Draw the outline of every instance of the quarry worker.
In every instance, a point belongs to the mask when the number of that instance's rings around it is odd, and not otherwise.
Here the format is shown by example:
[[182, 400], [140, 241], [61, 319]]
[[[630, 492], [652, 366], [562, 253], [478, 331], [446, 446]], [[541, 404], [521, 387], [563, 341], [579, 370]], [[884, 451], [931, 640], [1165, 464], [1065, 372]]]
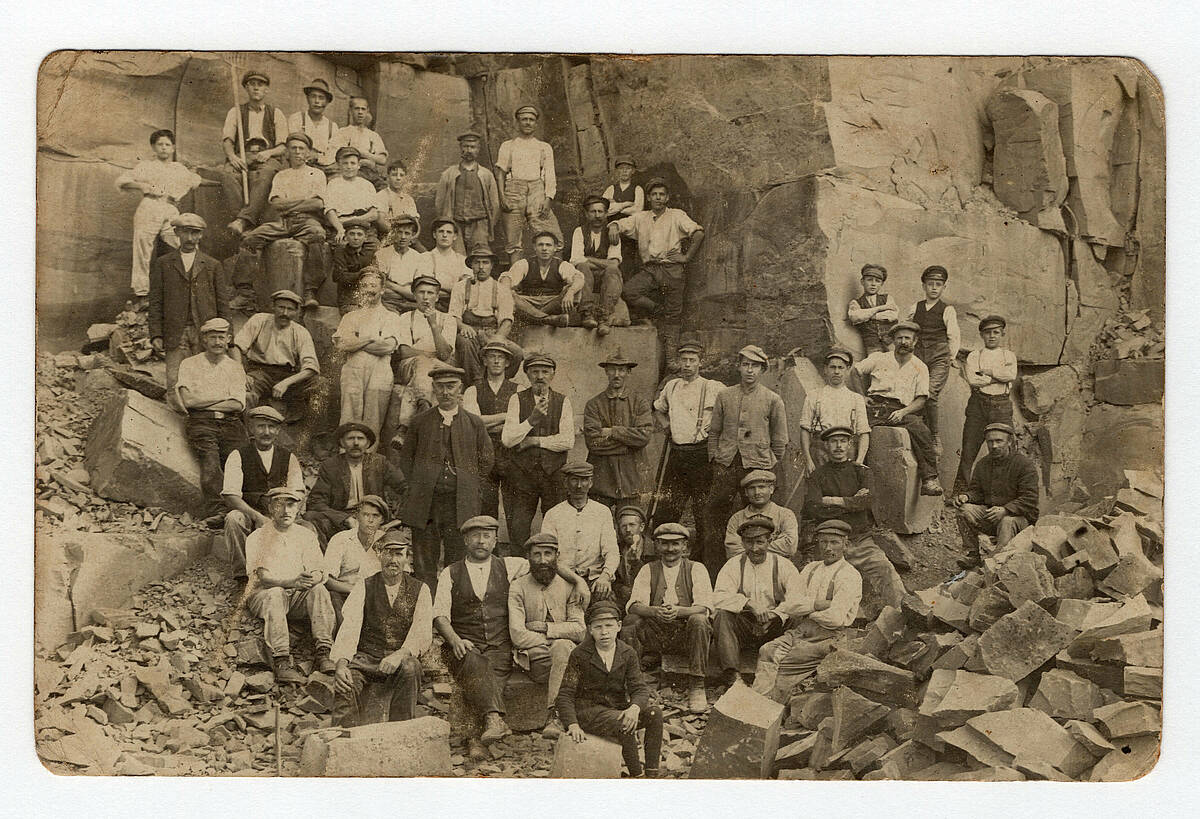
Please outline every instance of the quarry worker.
[[[353, 528], [341, 530], [329, 538], [325, 551], [326, 584], [340, 625], [343, 621], [345, 603], [357, 582], [380, 570], [380, 554], [373, 547], [382, 536], [395, 530], [403, 530], [397, 533], [411, 547], [412, 538], [411, 529], [400, 524], [384, 530], [384, 524], [391, 516], [391, 511], [383, 498], [376, 495], [366, 495], [360, 501], [354, 515], [355, 524]], [[411, 548], [408, 561], [411, 570]]]
[[861, 268], [860, 277], [863, 293], [849, 303], [847, 310], [847, 318], [858, 331], [862, 340], [866, 354], [887, 350], [889, 346], [889, 329], [899, 318], [898, 307], [882, 289], [888, 274], [886, 268], [879, 264], [867, 263]]
[[349, 98], [349, 109], [350, 123], [340, 128], [333, 142], [334, 148], [351, 147], [358, 151], [360, 156], [359, 175], [375, 186], [377, 190], [386, 184], [386, 169], [388, 165], [388, 152], [381, 136], [375, 131], [368, 127], [373, 119], [367, 99], [358, 95]]
[[622, 250], [620, 239], [614, 241], [607, 230], [609, 201], [600, 196], [588, 196], [583, 201], [584, 223], [575, 229], [572, 236], [570, 262], [585, 278], [584, 291], [593, 301], [596, 282], [600, 285], [599, 299], [595, 304], [593, 317], [598, 321], [597, 335], [604, 336], [611, 331], [610, 321], [623, 288], [623, 279], [621, 270]]
[[305, 326], [297, 321], [301, 307], [300, 297], [291, 290], [282, 289], [272, 293], [272, 311], [252, 315], [235, 336], [230, 355], [242, 363], [247, 375], [247, 402], [252, 407], [266, 402], [281, 412], [288, 423], [298, 421], [308, 416], [308, 405], [313, 397], [320, 366], [311, 334]]
[[527, 224], [532, 231], [549, 231], [561, 245], [562, 232], [552, 208], [552, 203], [557, 192], [554, 153], [551, 145], [536, 138], [534, 133], [541, 113], [535, 105], [525, 104], [515, 109], [514, 116], [519, 134], [501, 143], [495, 164], [500, 208], [503, 215], [506, 239], [506, 251], [511, 265], [524, 256], [524, 230]]
[[819, 439], [825, 429], [833, 427], [847, 427], [854, 431], [856, 439], [852, 457], [860, 464], [865, 463], [869, 447], [869, 422], [864, 395], [849, 388], [846, 381], [854, 363], [852, 353], [844, 348], [835, 346], [826, 353], [823, 373], [824, 385], [817, 390], [806, 394], [801, 414], [800, 436], [805, 462], [806, 474], [811, 474], [824, 459], [824, 450], [819, 443], [814, 446], [813, 437]]
[[399, 322], [401, 317], [381, 304], [382, 277], [374, 271], [365, 271], [358, 280], [357, 291], [362, 306], [343, 315], [333, 337], [334, 347], [346, 357], [340, 373], [340, 423], [361, 422], [377, 437], [387, 413], [393, 387], [392, 355], [398, 349], [402, 332]]
[[[520, 386], [508, 374], [515, 357], [512, 344], [494, 340], [482, 347], [483, 375], [464, 391], [463, 407], [468, 411], [481, 417], [491, 439], [495, 457], [492, 471], [482, 479], [481, 512], [492, 517], [498, 516], [501, 491], [506, 479], [503, 444], [501, 438], [510, 399], [520, 390]], [[511, 505], [504, 487], [506, 507]]]
[[434, 369], [454, 365], [457, 334], [457, 323], [446, 313], [436, 308], [441, 285], [433, 276], [421, 275], [412, 281], [412, 290], [416, 303], [416, 308], [400, 315], [398, 325], [399, 346], [394, 360], [397, 384], [394, 388], [385, 429], [393, 447], [402, 445], [405, 431], [416, 414], [429, 407], [433, 403], [431, 374]]
[[585, 289], [585, 276], [573, 266], [556, 255], [560, 248], [560, 240], [553, 231], [543, 230], [534, 234], [535, 257], [531, 260], [522, 258], [513, 263], [506, 275], [512, 288], [515, 314], [523, 324], [541, 324], [560, 327], [580, 325], [594, 330], [598, 325], [592, 315], [593, 305], [592, 294]]
[[[455, 282], [451, 289], [448, 312], [458, 323], [457, 349], [460, 365], [466, 370], [468, 381], [475, 385], [485, 373], [482, 349], [495, 343], [516, 348], [508, 339], [513, 326], [514, 316], [513, 294], [507, 277], [492, 278], [498, 258], [485, 244], [473, 249], [466, 259], [469, 269], [468, 274]], [[512, 358], [511, 363], [513, 376], [517, 372]]]
[[[285, 140], [290, 133], [285, 115], [277, 108], [265, 101], [270, 83], [269, 75], [253, 68], [242, 75], [241, 84], [247, 95], [247, 101], [231, 108], [227, 114], [221, 133], [225, 163], [221, 177], [221, 185], [229, 210], [236, 212], [236, 217], [227, 227], [239, 236], [262, 222], [275, 174], [285, 167]], [[265, 147], [257, 152], [257, 162], [249, 163], [251, 152], [247, 143], [253, 139], [261, 140]], [[247, 174], [248, 199], [243, 198], [242, 172]]]
[[312, 152], [307, 163], [327, 173], [331, 173], [335, 170], [336, 162], [335, 150], [333, 143], [339, 126], [325, 112], [334, 99], [328, 84], [324, 79], [317, 78], [302, 89], [307, 103], [307, 108], [288, 116], [286, 133], [303, 132], [312, 140]]
[[496, 177], [491, 170], [478, 162], [478, 154], [484, 138], [475, 131], [466, 131], [457, 137], [461, 161], [446, 168], [440, 176], [435, 195], [435, 210], [439, 218], [452, 220], [457, 226], [456, 249], [463, 253], [472, 248], [490, 245], [494, 237], [494, 230], [501, 214], [500, 191]]
[[653, 433], [653, 416], [649, 401], [632, 390], [627, 383], [637, 362], [626, 358], [619, 347], [616, 352], [598, 363], [604, 370], [608, 381], [607, 388], [586, 402], [583, 419], [583, 432], [588, 451], [588, 460], [595, 469], [591, 496], [614, 512], [621, 506], [638, 503], [645, 490], [643, 478], [643, 453]]
[[788, 559], [795, 555], [799, 539], [799, 528], [796, 515], [792, 510], [775, 503], [771, 500], [776, 488], [776, 475], [767, 470], [752, 470], [741, 480], [740, 487], [747, 504], [730, 517], [725, 529], [724, 542], [726, 560], [743, 553], [742, 537], [737, 533], [742, 524], [751, 517], [766, 516], [776, 525], [767, 549]]
[[960, 565], [967, 568], [981, 564], [978, 535], [994, 535], [997, 550], [1007, 544], [1018, 532], [1036, 522], [1039, 516], [1039, 477], [1034, 463], [1026, 456], [1014, 450], [1014, 430], [1009, 424], [993, 423], [986, 426], [984, 439], [989, 453], [975, 464], [966, 492], [955, 496], [954, 505], [959, 511], [958, 524], [963, 541], [964, 556], [958, 560]]
[[954, 307], [941, 300], [948, 278], [948, 272], [940, 264], [926, 267], [920, 276], [925, 298], [916, 302], [905, 314], [905, 320], [915, 322], [919, 328], [914, 354], [927, 366], [929, 374], [929, 395], [923, 409], [926, 424], [932, 436], [935, 453], [940, 456], [942, 452], [938, 411], [938, 398], [947, 381], [950, 369], [961, 346], [960, 332]]
[[569, 462], [562, 467], [566, 488], [566, 499], [545, 513], [541, 532], [555, 536], [559, 547], [562, 565], [585, 579], [594, 599], [602, 599], [614, 596], [612, 585], [620, 561], [620, 557], [611, 509], [588, 496], [593, 484], [593, 466], [586, 462]]
[[[372, 450], [378, 437], [370, 426], [361, 422], [349, 421], [338, 426], [335, 436], [341, 451], [322, 461], [308, 500], [308, 509], [303, 516], [317, 528], [323, 542], [327, 542], [340, 531], [352, 526], [359, 505], [366, 497], [397, 498], [403, 496], [406, 486], [405, 474], [383, 455]], [[384, 513], [386, 519], [391, 517], [390, 506]]]
[[964, 367], [964, 376], [971, 390], [964, 416], [960, 464], [956, 484], [958, 492], [969, 483], [971, 471], [984, 439], [986, 426], [993, 423], [1013, 423], [1013, 408], [1010, 393], [1018, 374], [1018, 362], [1015, 354], [1004, 345], [1006, 320], [1000, 315], [987, 315], [979, 323], [979, 332], [985, 348], [969, 352]]

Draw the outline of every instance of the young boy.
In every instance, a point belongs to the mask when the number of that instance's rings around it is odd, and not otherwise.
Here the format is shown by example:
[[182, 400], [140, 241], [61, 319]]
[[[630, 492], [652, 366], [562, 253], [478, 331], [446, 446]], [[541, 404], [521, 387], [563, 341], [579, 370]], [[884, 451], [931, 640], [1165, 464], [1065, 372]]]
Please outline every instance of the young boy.
[[979, 322], [979, 331], [985, 346], [983, 350], [973, 350], [968, 354], [964, 370], [966, 379], [971, 388], [971, 393], [965, 412], [960, 465], [957, 483], [962, 488], [969, 483], [973, 464], [985, 437], [985, 429], [989, 424], [998, 423], [1012, 424], [1012, 405], [1009, 394], [1017, 373], [1017, 360], [1015, 354], [1004, 346], [1006, 331], [1006, 320], [1002, 316], [988, 315]]
[[379, 214], [374, 202], [377, 195], [373, 185], [360, 176], [361, 153], [354, 147], [340, 147], [336, 153], [338, 175], [329, 179], [327, 183], [325, 200], [327, 220], [334, 231], [333, 244], [341, 244], [344, 240], [345, 229], [351, 225], [363, 226], [366, 235], [366, 246], [373, 250], [378, 248], [378, 235], [376, 228]]
[[866, 355], [888, 349], [888, 330], [900, 318], [895, 305], [881, 289], [887, 277], [887, 272], [884, 266], [870, 263], [863, 266], [860, 274], [863, 292], [858, 298], [851, 301], [848, 307], [848, 320], [858, 328], [863, 343]]
[[609, 222], [645, 210], [645, 195], [642, 187], [633, 183], [633, 175], [637, 169], [634, 160], [629, 155], [618, 155], [615, 165], [616, 182], [605, 189], [601, 196], [609, 202], [608, 217]]
[[[630, 778], [658, 778], [664, 719], [660, 707], [650, 704], [650, 688], [642, 676], [639, 659], [633, 648], [618, 639], [622, 616], [619, 606], [611, 600], [600, 600], [589, 607], [585, 616], [589, 634], [572, 652], [556, 702], [556, 708], [571, 740], [583, 743], [587, 732], [616, 740], [621, 744], [623, 756]], [[639, 727], [645, 729], [644, 740], [645, 766], [639, 758], [636, 732]]]
[[411, 284], [419, 276], [432, 276], [432, 263], [428, 256], [415, 250], [411, 245], [421, 229], [418, 220], [414, 217], [402, 215], [393, 222], [384, 247], [376, 255], [376, 263], [384, 277], [383, 304], [398, 313], [403, 313], [414, 308], [416, 303]]
[[826, 354], [824, 371], [825, 385], [811, 395], [806, 395], [801, 417], [801, 441], [806, 467], [806, 474], [811, 475], [817, 467], [817, 460], [825, 461], [823, 449], [813, 449], [812, 442], [814, 436], [819, 438], [824, 430], [833, 427], [846, 427], [852, 429], [857, 439], [855, 462], [861, 464], [865, 463], [869, 442], [869, 424], [864, 396], [849, 389], [845, 382], [853, 362], [852, 354], [843, 348], [834, 347]]
[[914, 304], [905, 315], [906, 320], [915, 322], [920, 328], [914, 353], [929, 369], [929, 395], [924, 408], [925, 420], [933, 439], [934, 452], [940, 456], [942, 450], [938, 422], [938, 398], [947, 381], [950, 368], [960, 347], [960, 332], [954, 308], [940, 299], [948, 279], [948, 271], [938, 264], [926, 268], [920, 277], [926, 298]]
[[337, 294], [339, 310], [343, 314], [357, 307], [355, 296], [359, 279], [365, 269], [375, 265], [375, 250], [365, 246], [366, 236], [366, 228], [358, 223], [345, 228], [345, 242], [334, 247], [332, 254], [332, 276], [338, 287]]
[[433, 274], [441, 283], [442, 288], [439, 298], [439, 306], [445, 309], [449, 302], [451, 292], [457, 282], [472, 275], [464, 253], [458, 253], [454, 246], [457, 235], [457, 226], [451, 218], [438, 218], [433, 221], [432, 228], [435, 246], [424, 254], [430, 259]]
[[[392, 223], [401, 216], [408, 216], [419, 220], [419, 214], [415, 201], [407, 191], [406, 177], [407, 171], [405, 164], [400, 158], [389, 161], [387, 168], [387, 185], [377, 192], [373, 203], [378, 213], [375, 227], [379, 235], [386, 236]], [[424, 246], [417, 240], [412, 243], [414, 248], [421, 252], [425, 251]]]

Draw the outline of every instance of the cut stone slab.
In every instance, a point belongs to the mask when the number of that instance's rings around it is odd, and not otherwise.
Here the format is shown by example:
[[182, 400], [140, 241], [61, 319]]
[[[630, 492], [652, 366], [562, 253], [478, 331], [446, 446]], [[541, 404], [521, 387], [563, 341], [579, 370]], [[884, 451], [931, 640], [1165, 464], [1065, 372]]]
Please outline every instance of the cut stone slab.
[[1164, 359], [1139, 358], [1135, 359], [1107, 359], [1096, 361], [1093, 366], [1095, 378], [1095, 396], [1097, 400], [1109, 404], [1130, 406], [1138, 404], [1153, 404], [1161, 402], [1165, 393], [1165, 363]]
[[1164, 496], [1164, 482], [1161, 476], [1151, 471], [1125, 469], [1124, 473], [1128, 487], [1132, 489], [1161, 500]]
[[1119, 691], [1123, 688], [1124, 680], [1123, 670], [1120, 666], [1104, 663], [1097, 663], [1071, 656], [1067, 649], [1055, 656], [1055, 664], [1057, 668], [1070, 671], [1093, 682], [1101, 688], [1114, 692]]
[[776, 753], [775, 762], [776, 767], [782, 769], [803, 767], [809, 758], [817, 739], [817, 733], [813, 732], [798, 740], [778, 749]]
[[1013, 757], [1041, 761], [1056, 768], [1073, 779], [1093, 764], [1093, 757], [1067, 731], [1044, 712], [1031, 708], [1018, 708], [1010, 710], [984, 714], [971, 719], [967, 724]]
[[583, 743], [577, 743], [564, 733], [557, 742], [549, 776], [553, 778], [610, 779], [620, 778], [623, 762], [620, 744], [592, 735], [587, 735]]
[[1094, 710], [1104, 704], [1104, 699], [1100, 692], [1100, 688], [1093, 682], [1065, 669], [1056, 668], [1043, 673], [1037, 690], [1028, 702], [1029, 707], [1038, 709], [1057, 719], [1071, 719], [1092, 722]]
[[1097, 708], [1095, 712], [1095, 719], [1102, 725], [1102, 730], [1109, 739], [1115, 743], [1124, 738], [1142, 735], [1160, 733], [1162, 726], [1161, 714], [1159, 709], [1145, 702], [1119, 702]]
[[934, 618], [959, 631], [967, 631], [969, 627], [969, 607], [947, 593], [941, 586], [918, 591], [914, 593], [929, 609]]
[[997, 676], [977, 674], [960, 670], [940, 670], [933, 671], [919, 710], [921, 716], [931, 718], [939, 731], [964, 724], [974, 716], [991, 711], [1007, 710], [1016, 706], [1019, 699], [1018, 687], [1010, 680]]
[[1163, 504], [1161, 498], [1154, 497], [1133, 489], [1123, 488], [1117, 491], [1114, 503], [1114, 509], [1131, 512], [1135, 514], [1149, 518], [1155, 521], [1161, 521], [1163, 517]]
[[1018, 757], [1014, 759], [1013, 766], [1032, 780], [1067, 782], [1074, 780], [1044, 761]]
[[1095, 586], [1091, 571], [1087, 566], [1076, 566], [1071, 570], [1055, 578], [1055, 591], [1060, 600], [1071, 599], [1087, 600], [1095, 595]]
[[1099, 585], [1100, 590], [1112, 596], [1127, 597], [1144, 594], [1157, 600], [1161, 595], [1157, 588], [1163, 582], [1163, 570], [1155, 565], [1139, 552], [1120, 555], [1116, 565]]
[[1138, 595], [1122, 604], [1101, 621], [1086, 628], [1071, 644], [1069, 652], [1072, 657], [1081, 658], [1088, 658], [1093, 647], [1101, 640], [1121, 635], [1149, 631], [1156, 616], [1156, 611], [1147, 601], [1143, 595]]
[[1124, 686], [1123, 691], [1125, 695], [1158, 699], [1162, 699], [1162, 688], [1163, 668], [1128, 666], [1124, 670]]
[[153, 507], [200, 512], [203, 501], [198, 461], [186, 441], [184, 418], [163, 404], [152, 400], [133, 390], [124, 390], [111, 397], [92, 427], [85, 449], [84, 464], [90, 476], [92, 489], [101, 497]]
[[1056, 614], [1057, 619], [1075, 629], [1082, 632], [1102, 622], [1113, 613], [1120, 609], [1122, 604], [1117, 602], [1108, 602], [1093, 600], [1065, 599], [1060, 601]]
[[1090, 782], [1120, 782], [1133, 780], [1141, 777], [1150, 772], [1157, 761], [1159, 755], [1160, 741], [1158, 736], [1149, 735], [1130, 738], [1104, 756], [1093, 768], [1090, 775]]
[[[1084, 526], [1069, 536], [1069, 542], [1080, 560], [1085, 560], [1097, 577], [1102, 577], [1117, 565], [1117, 554], [1108, 535], [1085, 522]], [[1068, 568], [1072, 568], [1069, 557], [1063, 564]]]
[[1096, 661], [1117, 663], [1125, 665], [1162, 668], [1163, 662], [1163, 632], [1160, 628], [1155, 630], [1115, 636], [1097, 641], [1091, 650], [1091, 658]]
[[980, 632], [984, 631], [1002, 617], [1014, 611], [1014, 607], [1010, 600], [1010, 596], [996, 586], [991, 586], [982, 591], [971, 604], [968, 616], [968, 624], [970, 628]]
[[807, 729], [815, 731], [823, 720], [832, 715], [832, 694], [825, 692], [810, 692], [793, 696], [789, 701], [789, 714], [791, 718]]
[[965, 667], [977, 655], [979, 635], [971, 634], [965, 637], [958, 643], [949, 649], [933, 663], [932, 669], [944, 669], [953, 670]]
[[1056, 598], [1054, 579], [1046, 565], [1046, 558], [1042, 555], [1029, 552], [1017, 552], [997, 568], [997, 580], [1005, 589], [1009, 602], [1015, 608], [1028, 601], [1043, 606]]
[[928, 529], [934, 513], [942, 503], [942, 498], [919, 495], [920, 484], [907, 430], [900, 427], [876, 426], [871, 431], [867, 462], [870, 468], [872, 506], [875, 519], [879, 526], [903, 534], [921, 533]]
[[873, 727], [884, 719], [890, 711], [888, 707], [872, 701], [844, 686], [837, 689], [832, 695], [832, 726], [830, 739], [833, 753], [836, 754], [848, 748], [862, 737]]
[[979, 637], [979, 659], [989, 673], [1015, 681], [1021, 680], [1071, 643], [1076, 634], [1074, 630], [1054, 618], [1034, 602], [1024, 602], [1016, 611], [1001, 618]]
[[1132, 514], [1126, 512], [1119, 515], [1108, 523], [1111, 539], [1119, 557], [1127, 555], [1138, 555], [1145, 557], [1141, 537], [1138, 531], [1138, 519]]
[[908, 671], [882, 662], [872, 657], [841, 648], [837, 648], [823, 659], [815, 671], [818, 685], [827, 688], [845, 686], [872, 700], [900, 707], [913, 707], [917, 705], [915, 675]]
[[712, 706], [704, 732], [699, 740], [688, 776], [696, 779], [766, 778], [770, 776], [778, 746], [784, 706], [752, 690], [742, 683], [736, 682]]
[[350, 729], [347, 736], [333, 739], [328, 742], [323, 776], [386, 776], [390, 777], [411, 776], [450, 776], [452, 772], [449, 743], [449, 724], [444, 720], [434, 717], [421, 717], [411, 720], [370, 724]]
[[947, 745], [956, 748], [981, 765], [993, 767], [1003, 767], [1011, 765], [1013, 756], [1002, 749], [981, 732], [967, 725], [963, 725], [953, 730], [939, 733], [937, 737]]

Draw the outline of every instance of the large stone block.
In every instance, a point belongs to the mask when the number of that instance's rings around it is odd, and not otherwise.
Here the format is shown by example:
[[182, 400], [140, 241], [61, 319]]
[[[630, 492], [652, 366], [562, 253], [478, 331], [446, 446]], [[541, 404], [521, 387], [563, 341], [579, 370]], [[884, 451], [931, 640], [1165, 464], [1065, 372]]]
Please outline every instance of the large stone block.
[[558, 739], [549, 775], [553, 778], [610, 779], [620, 778], [623, 765], [621, 746], [611, 740], [591, 735], [587, 735], [582, 743], [576, 742], [565, 734]]
[[162, 404], [131, 390], [124, 390], [111, 398], [93, 425], [85, 449], [84, 464], [90, 475], [92, 489], [101, 497], [134, 503], [147, 507], [157, 506], [178, 511], [199, 511], [202, 504], [199, 464], [186, 439], [183, 417]]
[[1024, 678], [1068, 645], [1077, 633], [1050, 615], [1035, 603], [1025, 602], [1012, 613], [1001, 618], [979, 637], [979, 657], [983, 665], [990, 673], [1017, 682]]
[[875, 701], [899, 707], [915, 707], [917, 703], [915, 677], [911, 672], [880, 661], [872, 657], [844, 649], [838, 648], [823, 659], [817, 669], [816, 674], [817, 683], [827, 689], [844, 686]]
[[986, 712], [1004, 710], [1015, 707], [1019, 699], [1018, 689], [1012, 681], [1004, 678], [958, 670], [948, 670], [938, 669], [933, 672], [919, 710], [920, 715], [932, 719], [940, 730], [962, 725], [973, 717]]
[[[547, 696], [547, 684], [534, 682], [524, 671], [515, 668], [505, 683], [504, 698], [506, 711], [505, 720], [513, 731], [524, 732], [539, 730], [544, 727], [548, 719]], [[460, 686], [453, 685], [448, 713], [452, 736], [456, 739], [479, 735], [482, 729], [483, 721], [480, 715], [472, 711], [467, 705]]]
[[1079, 477], [1086, 485], [1093, 498], [1114, 494], [1125, 485], [1124, 470], [1162, 470], [1164, 455], [1164, 418], [1162, 406], [1146, 405], [1131, 407], [1120, 407], [1104, 404], [1097, 404], [1090, 408], [1085, 419]]
[[1013, 757], [1040, 761], [1052, 766], [1070, 777], [1076, 777], [1093, 764], [1093, 757], [1071, 735], [1068, 731], [1043, 712], [1032, 708], [1018, 708], [976, 716], [967, 722], [968, 726], [985, 735], [991, 742]]
[[1035, 90], [998, 90], [988, 101], [986, 111], [992, 126], [995, 140], [993, 156], [993, 189], [1000, 200], [1018, 212], [1024, 220], [1047, 229], [1064, 228], [1059, 207], [1067, 197], [1069, 183], [1058, 125], [1059, 111], [1054, 102]]
[[1055, 668], [1043, 673], [1037, 690], [1028, 702], [1029, 707], [1038, 709], [1057, 719], [1070, 719], [1092, 722], [1094, 710], [1103, 705], [1105, 701], [1098, 686], [1093, 682], [1065, 669]]
[[832, 753], [836, 754], [847, 749], [861, 738], [874, 726], [885, 718], [890, 711], [888, 707], [868, 699], [843, 686], [834, 691], [831, 698], [832, 708], [832, 720], [830, 740]]
[[779, 742], [779, 734], [785, 706], [757, 693], [741, 683], [735, 683], [712, 706], [705, 729], [697, 745], [693, 762], [688, 774], [689, 778], [725, 779], [730, 778], [770, 778]]
[[452, 774], [449, 743], [449, 723], [436, 717], [421, 717], [412, 720], [377, 723], [349, 729], [348, 735], [330, 740], [326, 751], [323, 775], [346, 777], [448, 776]]
[[997, 580], [1003, 585], [1009, 601], [1014, 608], [1029, 600], [1043, 606], [1056, 598], [1054, 579], [1046, 567], [1046, 560], [1044, 556], [1030, 552], [1017, 552], [997, 567]]
[[1142, 358], [1138, 359], [1105, 359], [1096, 362], [1094, 366], [1096, 399], [1105, 403], [1119, 405], [1154, 404], [1162, 401], [1165, 391], [1165, 360]]
[[870, 467], [872, 506], [876, 521], [880, 526], [904, 534], [922, 533], [928, 529], [935, 511], [941, 504], [941, 497], [919, 495], [920, 483], [908, 433], [904, 428], [876, 426], [871, 431], [867, 462]]

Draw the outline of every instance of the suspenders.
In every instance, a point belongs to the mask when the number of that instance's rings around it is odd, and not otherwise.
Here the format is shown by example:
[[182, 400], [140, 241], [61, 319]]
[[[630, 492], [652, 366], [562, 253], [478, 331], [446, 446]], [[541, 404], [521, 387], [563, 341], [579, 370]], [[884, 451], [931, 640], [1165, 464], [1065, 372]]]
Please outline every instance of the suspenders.
[[[493, 280], [494, 284], [492, 295], [491, 306], [494, 317], [498, 318], [498, 283]], [[470, 306], [471, 290], [475, 283], [474, 275], [467, 281], [465, 296], [465, 309], [470, 310]]]

